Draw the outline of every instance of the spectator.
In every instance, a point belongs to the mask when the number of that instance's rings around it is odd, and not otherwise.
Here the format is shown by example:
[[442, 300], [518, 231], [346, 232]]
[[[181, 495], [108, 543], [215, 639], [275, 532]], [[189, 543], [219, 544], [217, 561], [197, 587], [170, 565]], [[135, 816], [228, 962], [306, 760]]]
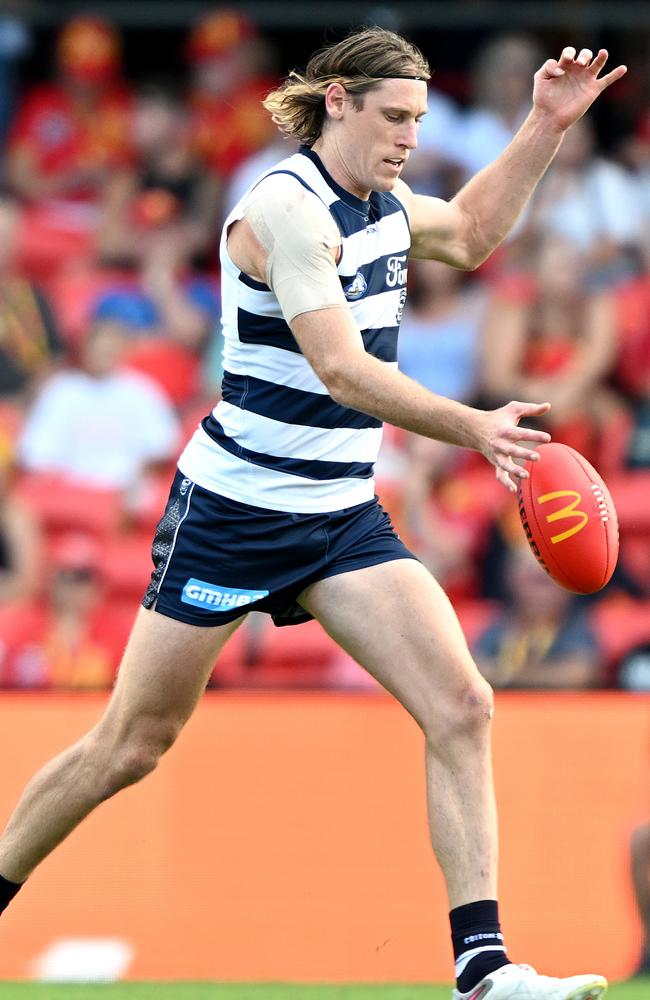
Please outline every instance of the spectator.
[[[471, 596], [476, 576], [475, 556], [480, 548], [490, 511], [490, 501], [484, 493], [478, 504], [473, 503], [467, 494], [472, 492], [472, 487], [466, 488], [463, 474], [465, 459], [454, 447], [441, 442], [409, 435], [406, 444], [406, 465], [403, 471], [399, 503], [390, 512], [401, 534], [413, 548], [418, 557], [453, 598]], [[491, 486], [494, 477], [488, 477]]]
[[462, 146], [461, 117], [457, 107], [450, 97], [430, 86], [428, 97], [428, 110], [419, 127], [417, 148], [412, 151], [401, 176], [416, 193], [445, 198], [451, 198], [463, 183], [465, 173], [462, 164], [464, 157]]
[[643, 942], [640, 960], [634, 975], [639, 976], [650, 976], [650, 822], [639, 826], [633, 833], [631, 848], [631, 869], [633, 886], [639, 914], [642, 922], [643, 932]]
[[275, 132], [271, 118], [262, 106], [261, 100], [277, 82], [268, 73], [269, 51], [252, 20], [234, 10], [218, 9], [199, 20], [192, 29], [186, 47], [186, 54], [191, 67], [190, 100], [192, 137], [196, 148], [204, 163], [222, 180], [229, 178], [237, 166], [271, 140]]
[[117, 32], [110, 24], [96, 17], [80, 16], [68, 22], [61, 31], [56, 48], [57, 74], [55, 81], [34, 87], [25, 94], [9, 137], [7, 174], [12, 190], [24, 200], [28, 209], [23, 250], [26, 264], [31, 268], [52, 271], [68, 260], [83, 258], [92, 251], [106, 181], [112, 170], [130, 161], [130, 129], [131, 95], [120, 78], [120, 42]]
[[641, 217], [641, 241], [646, 270], [650, 261], [650, 106], [639, 117], [633, 132], [622, 145], [621, 153], [623, 161], [632, 172], [636, 190], [636, 205]]
[[541, 398], [551, 402], [552, 408], [544, 421], [555, 437], [576, 448], [597, 465], [607, 466], [605, 443], [625, 416], [620, 399], [606, 387], [605, 380], [614, 367], [616, 356], [616, 313], [614, 301], [606, 290], [590, 293], [587, 289], [587, 258], [579, 246], [565, 239], [548, 237], [540, 245], [532, 274], [511, 276], [497, 284], [486, 318], [483, 339], [481, 368], [486, 405], [500, 405], [497, 401], [507, 398]]
[[526, 229], [552, 239], [559, 237], [574, 242], [586, 256], [590, 287], [604, 287], [619, 283], [638, 273], [644, 232], [643, 216], [634, 180], [621, 166], [596, 154], [593, 126], [587, 117], [582, 117], [567, 132], [555, 158], [534, 196], [525, 224]]
[[189, 265], [187, 243], [173, 226], [169, 230], [162, 227], [142, 239], [140, 268], [132, 275], [125, 275], [106, 287], [92, 307], [92, 316], [96, 319], [113, 319], [126, 322], [133, 338], [165, 338], [199, 354], [206, 345], [219, 315], [219, 302], [215, 281], [209, 276], [194, 274]]
[[107, 283], [103, 291], [91, 306], [91, 315], [94, 321], [117, 322], [130, 337], [126, 360], [129, 367], [143, 372], [155, 380], [176, 406], [184, 408], [191, 404], [202, 390], [203, 365], [216, 372], [218, 365], [213, 349], [221, 340], [218, 322], [220, 309], [216, 283], [212, 276], [193, 273], [189, 267], [187, 243], [172, 224], [169, 228], [162, 226], [142, 239], [142, 257], [140, 270]]
[[532, 76], [543, 63], [543, 54], [537, 42], [531, 36], [519, 34], [496, 35], [481, 51], [474, 66], [472, 79], [475, 103], [460, 119], [458, 137], [458, 155], [468, 178], [494, 160], [505, 148], [527, 115], [530, 105]]
[[477, 352], [486, 306], [486, 295], [482, 286], [476, 282], [467, 282], [466, 274], [439, 261], [412, 260], [409, 264], [410, 289], [408, 301], [400, 327], [399, 360], [400, 369], [435, 393], [465, 402], [471, 401], [476, 389], [478, 360]]
[[125, 641], [124, 624], [103, 603], [103, 589], [98, 570], [101, 560], [95, 543], [85, 536], [69, 535], [60, 539], [52, 554], [52, 565], [44, 599], [12, 606], [3, 624], [0, 646], [0, 681], [3, 687], [34, 688], [105, 688], [111, 686]]
[[83, 348], [82, 368], [55, 373], [43, 386], [26, 421], [19, 443], [19, 459], [28, 471], [62, 474], [100, 488], [128, 490], [136, 488], [149, 464], [171, 461], [179, 442], [179, 425], [171, 403], [147, 376], [120, 368], [128, 342], [128, 335], [122, 326], [113, 322], [97, 322]]
[[62, 346], [54, 316], [46, 296], [38, 285], [23, 276], [16, 266], [16, 254], [18, 233], [22, 220], [22, 213], [18, 201], [7, 195], [0, 197], [0, 398], [22, 409], [31, 395], [37, 383], [49, 373], [62, 356]]
[[577, 689], [597, 687], [602, 681], [602, 667], [600, 653], [585, 610], [572, 594], [555, 584], [538, 564], [528, 545], [522, 542], [511, 549], [506, 560], [505, 571], [509, 600], [501, 615], [480, 636], [473, 651], [481, 671], [494, 688], [524, 688]]
[[214, 265], [217, 258], [217, 238], [219, 195], [219, 182], [215, 175], [203, 169], [191, 145], [185, 104], [170, 86], [151, 84], [140, 89], [135, 98], [133, 119], [134, 165], [114, 173], [107, 186], [106, 209], [99, 241], [100, 253], [105, 260], [131, 264], [140, 260], [146, 246], [148, 234], [163, 228], [174, 233], [188, 259], [202, 258]]

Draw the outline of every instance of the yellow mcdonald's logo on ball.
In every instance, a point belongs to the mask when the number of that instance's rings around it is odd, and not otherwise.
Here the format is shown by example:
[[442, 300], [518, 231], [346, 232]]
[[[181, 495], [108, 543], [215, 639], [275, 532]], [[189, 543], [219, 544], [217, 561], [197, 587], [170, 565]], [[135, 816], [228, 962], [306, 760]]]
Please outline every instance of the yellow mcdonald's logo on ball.
[[539, 504], [543, 504], [551, 500], [566, 497], [572, 497], [572, 502], [551, 514], [545, 515], [548, 523], [568, 518], [576, 519], [576, 523], [566, 530], [551, 537], [552, 544], [558, 543], [578, 533], [588, 523], [589, 517], [584, 511], [577, 509], [577, 505], [582, 501], [581, 493], [571, 490], [560, 490], [545, 494], [537, 498]]

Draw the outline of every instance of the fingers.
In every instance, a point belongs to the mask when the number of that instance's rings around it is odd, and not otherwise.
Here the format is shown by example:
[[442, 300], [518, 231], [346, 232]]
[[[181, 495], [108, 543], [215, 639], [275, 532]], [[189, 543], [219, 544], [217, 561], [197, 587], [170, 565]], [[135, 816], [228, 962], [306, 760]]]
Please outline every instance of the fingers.
[[592, 71], [594, 71], [595, 75], [598, 75], [603, 68], [607, 60], [608, 56], [608, 52], [604, 49], [600, 49], [598, 53], [592, 63], [591, 66]]
[[[570, 66], [575, 63], [581, 66], [588, 66], [592, 61], [593, 57], [593, 53], [591, 49], [583, 48], [577, 55], [575, 47], [569, 46], [563, 49], [560, 57], [559, 64], [561, 68], [566, 69]], [[607, 58], [607, 54], [606, 50], [599, 50], [597, 58], [598, 62], [598, 71], [602, 68]]]
[[497, 481], [503, 485], [512, 493], [517, 493], [517, 487], [506, 471], [498, 467], [496, 469], [496, 475]]
[[[569, 68], [575, 64], [582, 66], [588, 66], [594, 56], [590, 49], [583, 48], [578, 55], [575, 48], [571, 46], [566, 46], [562, 52], [559, 61], [551, 59], [547, 60], [543, 67], [543, 71], [548, 77], [557, 76], [562, 76]], [[605, 52], [605, 59], [608, 57]]]
[[[598, 77], [605, 65], [608, 58], [608, 52], [604, 49], [600, 49], [594, 58], [591, 48], [583, 48], [577, 53], [575, 47], [568, 46], [563, 49], [559, 61], [549, 59], [544, 65], [543, 70], [547, 76], [561, 76], [571, 67], [575, 65], [588, 68], [594, 77]], [[605, 76], [599, 79], [601, 86], [601, 92], [622, 77], [627, 71], [625, 64], [617, 67]]]
[[543, 415], [550, 410], [551, 406], [550, 402], [546, 402], [537, 404], [518, 401], [514, 400], [508, 405], [513, 411], [517, 421], [525, 417], [530, 417]]
[[598, 80], [601, 86], [601, 92], [626, 74], [628, 68], [624, 65], [620, 65], [603, 77]]
[[526, 461], [538, 461], [540, 456], [537, 451], [528, 449], [519, 445], [514, 445], [510, 447], [502, 449], [504, 455]]
[[538, 443], [549, 443], [551, 440], [551, 435], [543, 431], [519, 426], [514, 429], [512, 436], [518, 440], [523, 440]]
[[547, 78], [565, 76], [565, 71], [555, 59], [548, 59], [541, 68], [541, 74]]
[[[627, 71], [626, 65], [620, 65], [599, 80], [601, 87], [601, 92], [622, 77]], [[591, 64], [590, 68], [595, 76], [597, 77], [605, 65], [608, 57], [608, 50], [601, 49]]]

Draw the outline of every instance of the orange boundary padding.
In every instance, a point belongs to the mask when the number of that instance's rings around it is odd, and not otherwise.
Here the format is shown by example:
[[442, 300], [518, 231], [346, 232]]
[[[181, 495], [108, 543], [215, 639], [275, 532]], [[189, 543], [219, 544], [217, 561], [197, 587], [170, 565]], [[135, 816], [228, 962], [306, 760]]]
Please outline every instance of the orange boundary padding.
[[[328, 981], [449, 981], [452, 973], [443, 883], [430, 854], [427, 836], [421, 736], [412, 720], [384, 695], [314, 694], [209, 694], [156, 774], [102, 807], [40, 868], [0, 922], [0, 978], [28, 978], [35, 958], [58, 938], [97, 936], [126, 938], [136, 950], [127, 978]], [[636, 960], [640, 932], [627, 876], [629, 832], [650, 813], [649, 774], [650, 696], [601, 693], [572, 695], [504, 694], [497, 697], [495, 759], [502, 834], [502, 917], [512, 957], [554, 974], [596, 970], [616, 980], [629, 974]], [[82, 734], [100, 716], [103, 696], [4, 694], [0, 703], [1, 811], [5, 816], [29, 775], [47, 758]]]

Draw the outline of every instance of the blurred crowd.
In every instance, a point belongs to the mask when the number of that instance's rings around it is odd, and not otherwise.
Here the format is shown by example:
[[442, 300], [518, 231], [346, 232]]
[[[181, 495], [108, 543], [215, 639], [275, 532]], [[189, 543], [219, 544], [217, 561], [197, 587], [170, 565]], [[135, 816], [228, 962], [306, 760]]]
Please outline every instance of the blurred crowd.
[[[130, 82], [122, 71], [120, 32], [104, 19], [83, 15], [61, 26], [50, 80], [32, 85], [20, 80], [20, 58], [29, 42], [27, 28], [6, 14], [0, 21], [0, 687], [109, 687], [150, 570], [150, 543], [181, 445], [216, 401], [221, 374], [218, 238], [224, 214], [259, 173], [293, 150], [279, 137], [260, 102], [280, 74], [279, 59], [256, 25], [233, 9], [218, 9], [190, 25], [182, 42], [186, 76]], [[636, 98], [626, 108], [630, 128], [605, 155], [589, 117], [574, 125], [512, 236], [478, 272], [466, 275], [437, 262], [411, 262], [400, 350], [401, 368], [437, 393], [488, 408], [515, 398], [553, 403], [544, 424], [554, 437], [581, 451], [602, 473], [614, 494], [621, 525], [621, 560], [604, 593], [583, 599], [558, 588], [540, 569], [524, 541], [516, 506], [481, 457], [388, 428], [378, 468], [378, 491], [403, 537], [448, 590], [482, 670], [496, 688], [650, 690], [650, 102]], [[447, 197], [502, 151], [528, 111], [533, 74], [546, 56], [533, 36], [506, 34], [489, 39], [468, 71], [462, 96], [431, 87], [428, 112], [405, 178], [416, 191]], [[211, 680], [215, 686], [367, 686], [372, 682], [314, 625], [278, 631], [254, 613], [229, 644]]]

